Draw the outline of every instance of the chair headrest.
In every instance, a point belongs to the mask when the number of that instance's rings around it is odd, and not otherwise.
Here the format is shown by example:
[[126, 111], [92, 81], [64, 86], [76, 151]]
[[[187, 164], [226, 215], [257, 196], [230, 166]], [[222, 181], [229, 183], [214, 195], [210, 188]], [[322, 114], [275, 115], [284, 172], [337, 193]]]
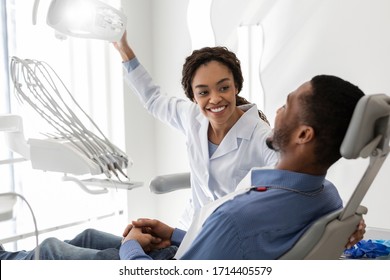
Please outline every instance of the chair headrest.
[[341, 155], [345, 158], [350, 159], [355, 159], [362, 156], [364, 158], [370, 156], [375, 150], [380, 149], [383, 154], [387, 154], [389, 151], [390, 117], [390, 96], [384, 94], [364, 95], [359, 101], [355, 109], [345, 137], [340, 148]]

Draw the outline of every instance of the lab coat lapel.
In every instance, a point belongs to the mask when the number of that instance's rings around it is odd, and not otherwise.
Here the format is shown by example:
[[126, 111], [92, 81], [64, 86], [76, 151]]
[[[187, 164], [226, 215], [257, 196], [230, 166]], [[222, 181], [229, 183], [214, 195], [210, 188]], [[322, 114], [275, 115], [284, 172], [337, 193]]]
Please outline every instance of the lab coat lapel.
[[197, 115], [197, 120], [200, 125], [199, 129], [197, 131], [198, 135], [197, 140], [198, 138], [198, 144], [201, 148], [199, 152], [199, 161], [196, 163], [197, 167], [196, 171], [198, 175], [203, 183], [200, 186], [202, 190], [201, 192], [201, 196], [206, 196], [209, 200], [213, 200], [213, 195], [208, 187], [210, 163], [209, 159], [208, 140], [208, 132], [209, 122], [207, 118], [202, 115]]
[[209, 169], [209, 158], [208, 139], [208, 132], [209, 122], [207, 118], [203, 117], [198, 121], [201, 123], [201, 127], [199, 131], [199, 136], [202, 154], [203, 164], [204, 169], [207, 170]]
[[211, 160], [222, 156], [228, 153], [237, 149], [238, 148], [237, 139], [236, 126], [233, 126], [229, 131], [220, 144], [217, 149], [214, 153], [211, 158]]
[[258, 124], [257, 106], [252, 106], [249, 110], [245, 112], [245, 113], [229, 131], [211, 158], [211, 160], [225, 155], [237, 149], [238, 149], [238, 144], [239, 138], [241, 139], [250, 140], [255, 129]]

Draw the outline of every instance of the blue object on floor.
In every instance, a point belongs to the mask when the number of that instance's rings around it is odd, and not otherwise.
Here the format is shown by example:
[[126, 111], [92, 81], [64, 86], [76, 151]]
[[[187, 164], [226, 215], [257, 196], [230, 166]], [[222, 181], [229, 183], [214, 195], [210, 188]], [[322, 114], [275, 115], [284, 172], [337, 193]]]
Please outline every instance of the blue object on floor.
[[386, 256], [390, 256], [390, 240], [374, 240], [368, 239], [370, 240], [363, 240], [359, 242], [354, 246], [352, 248], [344, 250], [344, 256], [348, 258], [355, 259], [367, 258], [370, 259], [382, 258]]

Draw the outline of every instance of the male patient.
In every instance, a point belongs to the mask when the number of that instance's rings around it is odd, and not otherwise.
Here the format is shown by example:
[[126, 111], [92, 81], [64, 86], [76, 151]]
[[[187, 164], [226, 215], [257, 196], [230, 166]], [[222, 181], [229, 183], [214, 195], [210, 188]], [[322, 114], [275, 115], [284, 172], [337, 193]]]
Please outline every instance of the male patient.
[[[274, 169], [253, 169], [248, 175], [248, 181], [251, 189], [222, 204], [205, 221], [198, 235], [180, 259], [277, 259], [291, 248], [312, 222], [324, 215], [342, 207], [342, 201], [334, 185], [325, 179], [328, 168], [341, 157], [339, 150], [357, 102], [364, 94], [358, 87], [337, 77], [322, 75], [313, 78], [288, 95], [285, 105], [278, 109], [273, 134], [267, 140], [268, 146], [280, 153], [280, 160]], [[157, 249], [174, 245], [179, 245], [186, 232], [168, 226], [156, 220], [140, 219], [125, 229], [121, 246], [113, 242], [112, 247], [99, 247], [91, 244], [87, 249], [71, 245], [76, 243], [72, 241], [63, 242], [54, 238], [46, 239], [40, 247], [40, 258], [71, 259], [93, 259], [97, 258], [114, 259], [119, 257], [123, 259], [152, 259], [152, 255]], [[8, 252], [0, 250], [0, 259], [30, 259], [34, 257], [33, 251]]]
[[[317, 76], [288, 95], [285, 105], [278, 109], [275, 121], [273, 136], [267, 139], [267, 145], [280, 153], [280, 160], [274, 169], [254, 169], [249, 174], [251, 190], [225, 203], [214, 211], [205, 222], [201, 231], [190, 247], [181, 258], [186, 259], [276, 259], [289, 250], [313, 221], [330, 212], [342, 207], [342, 202], [335, 186], [325, 179], [328, 168], [341, 157], [339, 150], [357, 102], [364, 95], [362, 91], [352, 84], [332, 76]], [[168, 227], [157, 221], [148, 219], [136, 222], [129, 232], [125, 231], [126, 235], [120, 250], [121, 259], [145, 259], [149, 258], [141, 248], [149, 249], [155, 235], [166, 241], [176, 238], [178, 231]], [[141, 228], [149, 228], [148, 233], [143, 233]]]

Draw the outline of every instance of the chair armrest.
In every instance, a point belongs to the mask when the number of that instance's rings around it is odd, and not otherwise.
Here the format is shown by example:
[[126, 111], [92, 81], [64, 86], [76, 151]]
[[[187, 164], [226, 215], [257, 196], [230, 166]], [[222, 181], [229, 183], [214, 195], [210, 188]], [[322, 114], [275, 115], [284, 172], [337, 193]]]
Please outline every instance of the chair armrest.
[[190, 175], [189, 171], [184, 173], [179, 173], [164, 175], [157, 176], [152, 179], [149, 185], [150, 191], [157, 194], [161, 194], [171, 192], [176, 190], [189, 188], [191, 187], [190, 180]]

